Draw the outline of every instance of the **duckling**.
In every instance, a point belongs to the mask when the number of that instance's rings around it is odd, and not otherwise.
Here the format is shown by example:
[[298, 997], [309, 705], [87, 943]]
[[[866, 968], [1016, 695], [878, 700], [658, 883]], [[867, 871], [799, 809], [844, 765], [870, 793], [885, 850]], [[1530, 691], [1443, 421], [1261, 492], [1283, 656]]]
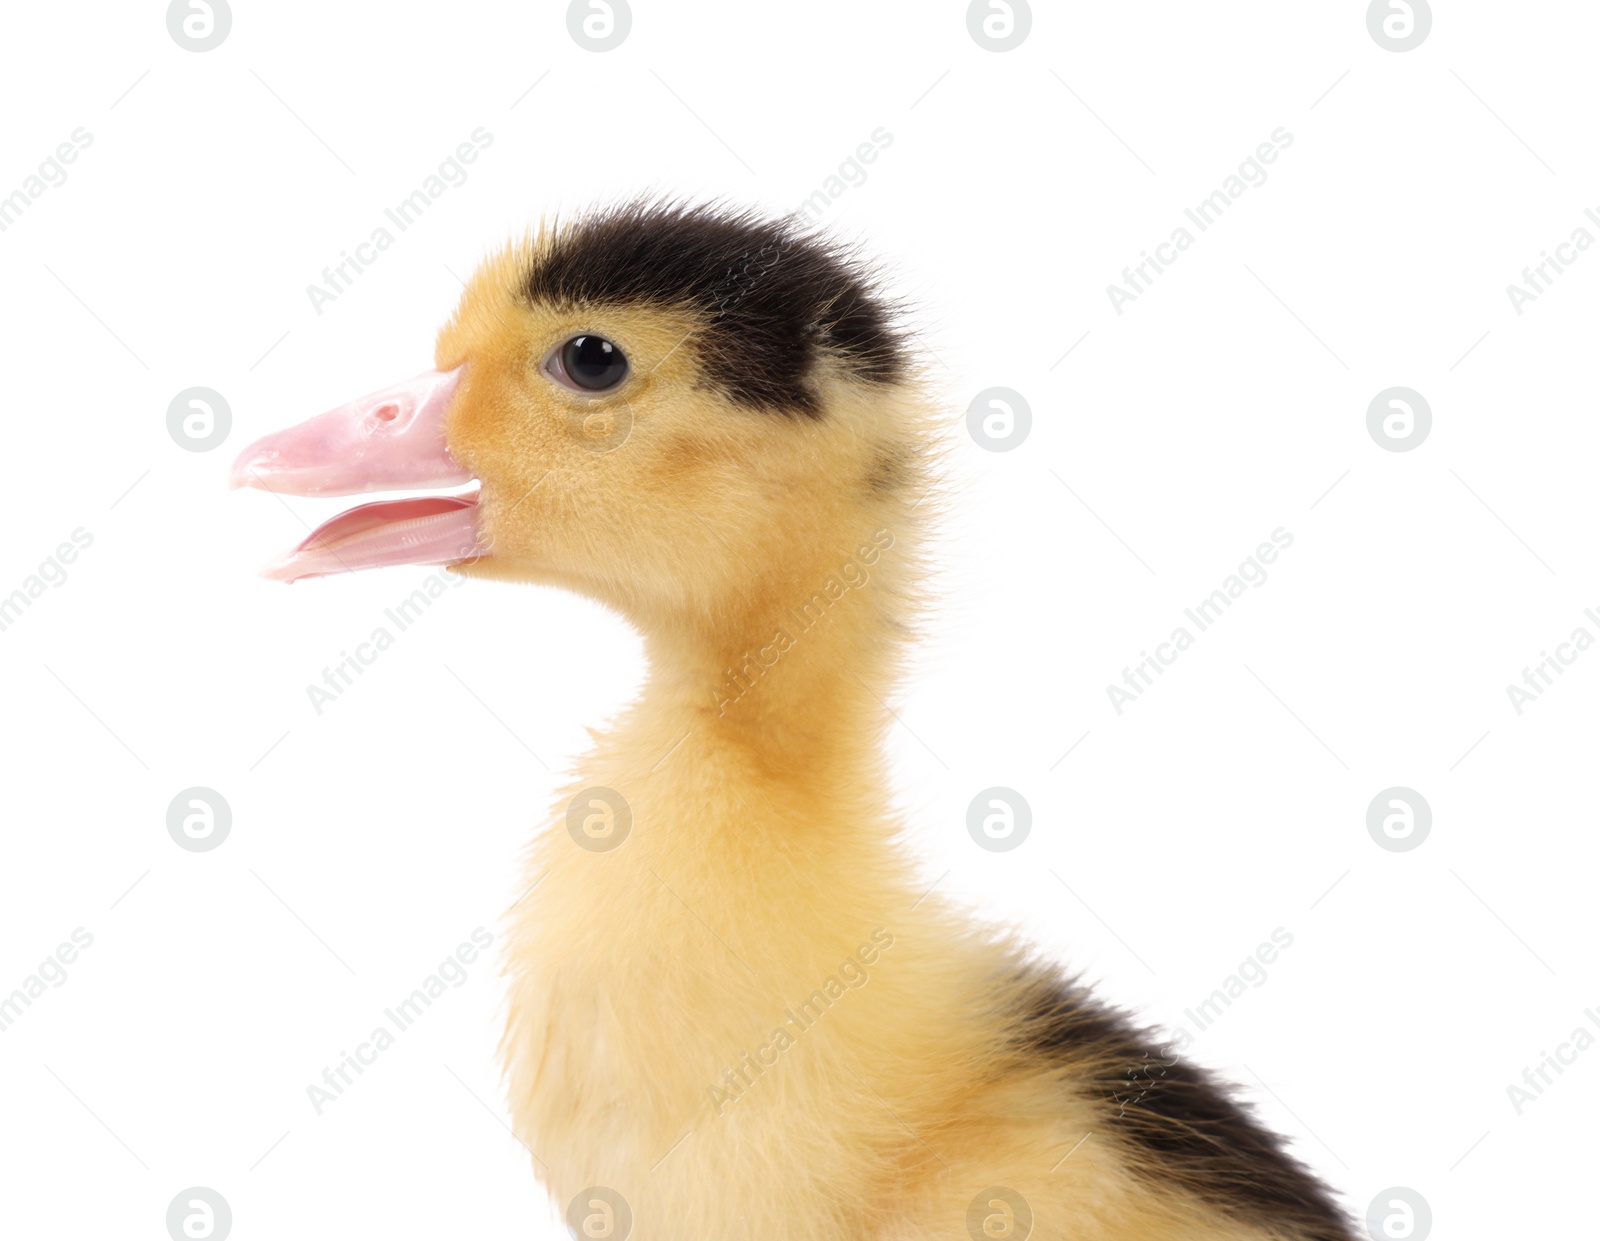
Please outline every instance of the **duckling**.
[[940, 410], [914, 357], [904, 318], [854, 251], [794, 223], [721, 206], [648, 201], [604, 208], [530, 233], [483, 263], [436, 341], [435, 370], [252, 444], [234, 466], [234, 483], [307, 496], [476, 483], [477, 491], [381, 501], [335, 517], [267, 572], [284, 581], [399, 563], [444, 564], [467, 576], [562, 585], [614, 608], [642, 633], [651, 671], [639, 698], [597, 740], [533, 846], [505, 942], [510, 1005], [501, 1048], [513, 1128], [576, 1235], [598, 1238], [824, 1241], [1133, 1241], [1347, 1241], [1355, 1235], [1328, 1190], [1216, 1080], [1004, 934], [972, 924], [918, 884], [887, 802], [886, 707], [918, 618]]

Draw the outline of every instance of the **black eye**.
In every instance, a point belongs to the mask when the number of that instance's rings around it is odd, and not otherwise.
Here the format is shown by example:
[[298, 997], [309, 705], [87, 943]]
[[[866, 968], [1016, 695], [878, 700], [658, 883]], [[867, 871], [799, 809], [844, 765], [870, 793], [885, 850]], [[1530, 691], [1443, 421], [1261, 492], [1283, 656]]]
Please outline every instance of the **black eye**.
[[585, 391], [602, 391], [615, 387], [627, 375], [628, 363], [621, 350], [612, 342], [596, 335], [576, 336], [565, 343], [558, 352], [559, 367], [572, 386]]

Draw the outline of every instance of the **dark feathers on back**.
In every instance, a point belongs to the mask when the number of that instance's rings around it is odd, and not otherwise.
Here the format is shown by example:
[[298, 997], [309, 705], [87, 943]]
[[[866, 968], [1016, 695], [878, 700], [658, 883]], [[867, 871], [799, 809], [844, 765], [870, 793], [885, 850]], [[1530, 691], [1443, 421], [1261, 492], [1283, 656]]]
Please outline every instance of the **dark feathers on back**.
[[1132, 1154], [1134, 1170], [1148, 1179], [1174, 1184], [1240, 1221], [1307, 1241], [1352, 1241], [1355, 1235], [1325, 1185], [1287, 1153], [1280, 1139], [1264, 1127], [1210, 1075], [1171, 1054], [1153, 1033], [1136, 1027], [1124, 1014], [1102, 1005], [1076, 983], [1040, 973], [1025, 982], [1016, 1045], [1027, 1063], [1055, 1060], [1072, 1065], [1071, 1078], [1087, 1080], [1106, 1116], [1107, 1129]]
[[807, 232], [792, 219], [769, 219], [719, 206], [640, 202], [606, 209], [557, 228], [552, 248], [535, 262], [524, 287], [529, 299], [566, 308], [642, 304], [687, 310], [700, 324], [691, 341], [704, 370], [704, 380], [740, 404], [760, 410], [821, 417], [821, 402], [810, 377], [822, 355], [835, 357], [858, 381], [889, 385], [902, 377], [906, 354], [890, 308], [843, 247]]

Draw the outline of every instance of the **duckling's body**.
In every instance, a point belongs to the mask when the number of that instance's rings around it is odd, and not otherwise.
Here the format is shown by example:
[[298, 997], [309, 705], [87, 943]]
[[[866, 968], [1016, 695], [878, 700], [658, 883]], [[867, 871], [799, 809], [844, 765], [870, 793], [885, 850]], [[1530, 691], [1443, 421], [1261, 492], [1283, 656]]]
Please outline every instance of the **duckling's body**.
[[[883, 741], [899, 659], [915, 619], [933, 416], [888, 309], [844, 253], [785, 224], [709, 209], [642, 206], [601, 213], [547, 232], [485, 264], [437, 345], [439, 372], [461, 376], [442, 421], [450, 459], [483, 484], [474, 510], [481, 554], [463, 572], [568, 585], [616, 607], [644, 632], [651, 673], [641, 697], [598, 741], [534, 845], [509, 935], [510, 1012], [503, 1047], [514, 1126], [557, 1204], [585, 1237], [743, 1241], [1057, 1240], [1344, 1241], [1352, 1235], [1324, 1189], [1208, 1080], [1005, 940], [968, 924], [915, 883], [890, 809]], [[365, 533], [335, 545], [359, 560]]]

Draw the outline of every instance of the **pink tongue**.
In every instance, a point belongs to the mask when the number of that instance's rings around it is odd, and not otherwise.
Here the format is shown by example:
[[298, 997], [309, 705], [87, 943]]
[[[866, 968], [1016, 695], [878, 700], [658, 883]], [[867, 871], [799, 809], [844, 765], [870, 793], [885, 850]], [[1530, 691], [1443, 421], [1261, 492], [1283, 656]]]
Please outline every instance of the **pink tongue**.
[[292, 552], [262, 571], [266, 578], [288, 582], [361, 569], [406, 564], [436, 565], [456, 563], [478, 557], [484, 549], [479, 545], [477, 495], [460, 496], [432, 496], [371, 503], [354, 508], [324, 523]]

